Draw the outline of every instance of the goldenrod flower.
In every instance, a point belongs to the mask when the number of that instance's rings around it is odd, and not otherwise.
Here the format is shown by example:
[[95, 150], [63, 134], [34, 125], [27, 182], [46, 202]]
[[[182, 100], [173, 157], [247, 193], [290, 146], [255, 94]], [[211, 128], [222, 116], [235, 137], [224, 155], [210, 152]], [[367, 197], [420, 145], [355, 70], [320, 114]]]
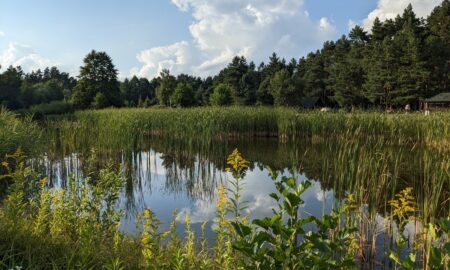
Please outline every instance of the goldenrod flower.
[[228, 156], [227, 160], [227, 164], [231, 167], [227, 168], [227, 171], [239, 174], [243, 173], [249, 166], [249, 162], [243, 158], [241, 154], [238, 150], [237, 148]]
[[218, 210], [220, 211], [226, 209], [228, 206], [228, 200], [225, 188], [223, 184], [221, 184], [218, 189], [218, 197], [216, 205]]

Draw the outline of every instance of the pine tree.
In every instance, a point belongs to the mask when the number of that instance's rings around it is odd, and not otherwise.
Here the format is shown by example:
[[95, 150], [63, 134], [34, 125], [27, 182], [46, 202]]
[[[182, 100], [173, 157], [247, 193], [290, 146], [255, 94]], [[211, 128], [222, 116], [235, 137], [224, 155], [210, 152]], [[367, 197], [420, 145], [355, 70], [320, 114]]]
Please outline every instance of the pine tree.
[[273, 105], [274, 103], [274, 99], [271, 93], [270, 92], [270, 85], [271, 77], [267, 77], [266, 79], [261, 82], [258, 89], [256, 93], [257, 103], [255, 104], [260, 105]]
[[241, 87], [242, 79], [247, 73], [249, 69], [246, 59], [242, 56], [240, 57], [236, 56], [228, 66], [219, 73], [219, 82], [224, 83], [232, 87], [233, 90], [232, 93], [234, 104], [239, 105], [244, 105], [246, 102], [246, 96], [248, 96], [248, 93], [244, 92], [248, 89]]
[[428, 75], [420, 52], [420, 39], [416, 35], [415, 27], [418, 27], [410, 22], [406, 22], [402, 30], [395, 37], [394, 44], [401, 53], [397, 59], [396, 59], [399, 65], [396, 75], [397, 82], [397, 86], [392, 93], [392, 99], [391, 101], [393, 105], [402, 106], [406, 104], [414, 103], [417, 104], [426, 79]]
[[[328, 95], [326, 85], [326, 81], [328, 78], [328, 73], [325, 68], [325, 63], [320, 52], [308, 54], [306, 61], [300, 63], [299, 72], [303, 73], [305, 69], [304, 73], [303, 80], [305, 84], [305, 92], [304, 90], [306, 96], [316, 96], [325, 97]], [[304, 67], [300, 66], [304, 64]]]
[[363, 102], [361, 90], [364, 79], [364, 71], [362, 67], [362, 54], [363, 44], [357, 44], [357, 42], [365, 42], [356, 38], [352, 47], [350, 41], [343, 37], [336, 42], [336, 46], [334, 58], [334, 62], [328, 70], [329, 74], [329, 78], [327, 82], [328, 87], [334, 94], [333, 99], [342, 107], [355, 106], [362, 106]]
[[383, 25], [378, 17], [376, 17], [372, 26], [371, 33], [371, 39], [375, 42], [380, 42], [384, 40], [385, 36]]
[[300, 100], [302, 96], [302, 86], [295, 82], [289, 73], [288, 69], [282, 69], [274, 74], [270, 80], [269, 90], [274, 99], [274, 105], [279, 106], [300, 106]]
[[427, 61], [426, 66], [429, 72], [429, 76], [426, 91], [423, 96], [428, 97], [437, 93], [450, 91], [450, 0], [444, 0], [441, 5], [436, 7], [431, 13], [427, 19], [427, 23], [426, 27], [429, 34], [426, 39], [425, 44], [426, 44], [424, 52]]

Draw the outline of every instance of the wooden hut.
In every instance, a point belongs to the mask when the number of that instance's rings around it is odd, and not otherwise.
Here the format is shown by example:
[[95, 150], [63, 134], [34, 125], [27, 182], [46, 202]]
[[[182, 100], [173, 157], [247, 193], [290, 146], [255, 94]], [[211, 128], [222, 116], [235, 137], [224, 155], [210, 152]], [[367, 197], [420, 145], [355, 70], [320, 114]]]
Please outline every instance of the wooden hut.
[[437, 95], [430, 98], [426, 99], [422, 102], [422, 109], [425, 110], [432, 110], [438, 109], [436, 110], [445, 109], [450, 109], [450, 92], [445, 92], [447, 93], [441, 93]]

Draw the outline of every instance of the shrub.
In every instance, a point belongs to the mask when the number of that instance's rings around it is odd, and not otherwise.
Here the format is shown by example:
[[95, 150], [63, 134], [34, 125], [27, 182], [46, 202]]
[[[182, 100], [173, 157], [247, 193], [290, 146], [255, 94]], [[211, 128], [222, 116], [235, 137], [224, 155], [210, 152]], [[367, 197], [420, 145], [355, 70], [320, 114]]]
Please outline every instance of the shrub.
[[194, 98], [194, 93], [193, 89], [191, 85], [186, 83], [178, 83], [172, 95], [171, 96], [171, 102], [172, 106], [179, 107], [188, 107], [193, 105], [195, 101]]
[[54, 101], [49, 103], [41, 104], [33, 106], [27, 110], [28, 113], [32, 114], [34, 119], [42, 119], [47, 116], [50, 115], [57, 115], [73, 113], [74, 111], [72, 104], [68, 102], [64, 101], [60, 100], [62, 101]]
[[216, 106], [226, 106], [231, 105], [233, 100], [232, 97], [232, 89], [230, 85], [224, 84], [219, 84], [214, 88], [213, 92], [210, 97], [210, 101], [211, 105]]
[[8, 153], [14, 153], [19, 147], [27, 154], [29, 154], [35, 150], [39, 145], [41, 137], [41, 129], [34, 123], [30, 117], [26, 117], [22, 119], [18, 118], [16, 114], [8, 111], [0, 107], [0, 160]]

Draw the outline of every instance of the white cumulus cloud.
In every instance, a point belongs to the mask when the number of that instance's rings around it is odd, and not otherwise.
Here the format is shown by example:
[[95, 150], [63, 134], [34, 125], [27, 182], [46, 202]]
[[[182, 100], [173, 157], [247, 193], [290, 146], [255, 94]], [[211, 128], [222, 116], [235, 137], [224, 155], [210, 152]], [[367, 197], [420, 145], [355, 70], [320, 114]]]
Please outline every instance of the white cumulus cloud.
[[142, 63], [142, 67], [133, 69], [131, 73], [138, 76], [143, 77], [149, 77], [149, 78], [157, 76], [163, 69], [168, 69], [174, 73], [179, 73], [190, 68], [192, 57], [190, 50], [191, 50], [190, 45], [185, 41], [181, 41], [183, 42], [178, 42], [171, 45], [167, 46], [156, 47], [142, 51], [137, 55], [137, 58], [140, 63]]
[[325, 40], [335, 37], [336, 33], [335, 26], [325, 17], [317, 21], [312, 20], [303, 6], [304, 0], [281, 0], [277, 1], [269, 0], [170, 0], [181, 12], [189, 12], [194, 19], [189, 28], [192, 39], [188, 41], [182, 41], [166, 46], [147, 49], [139, 53], [137, 57], [143, 66], [134, 68], [131, 73], [150, 77], [155, 75], [163, 68], [169, 68], [174, 74], [182, 72], [203, 76], [214, 74], [230, 62], [233, 56], [242, 55], [255, 62], [266, 61], [269, 55], [274, 51], [284, 58], [299, 57], [321, 46]]
[[58, 64], [51, 60], [44, 57], [36, 53], [30, 46], [21, 44], [14, 42], [10, 42], [8, 46], [0, 55], [0, 64], [2, 67], [15, 66], [21, 66], [24, 71], [28, 72], [32, 70], [41, 69], [45, 68], [45, 67], [57, 65]]
[[437, 5], [441, 4], [442, 0], [379, 0], [376, 9], [369, 13], [369, 14], [363, 23], [365, 29], [371, 29], [372, 25], [374, 21], [377, 17], [382, 21], [395, 18], [398, 14], [402, 14], [405, 8], [410, 4], [412, 4], [414, 12], [420, 17], [426, 17]]
[[5, 36], [5, 33], [2, 31], [0, 31], [0, 38]]
[[348, 25], [348, 29], [349, 31], [351, 30], [357, 25], [358, 25], [356, 22], [351, 19], [348, 21], [347, 27]]
[[329, 29], [333, 27], [329, 21], [328, 18], [324, 17], [322, 17], [319, 22], [319, 26], [323, 29]]

